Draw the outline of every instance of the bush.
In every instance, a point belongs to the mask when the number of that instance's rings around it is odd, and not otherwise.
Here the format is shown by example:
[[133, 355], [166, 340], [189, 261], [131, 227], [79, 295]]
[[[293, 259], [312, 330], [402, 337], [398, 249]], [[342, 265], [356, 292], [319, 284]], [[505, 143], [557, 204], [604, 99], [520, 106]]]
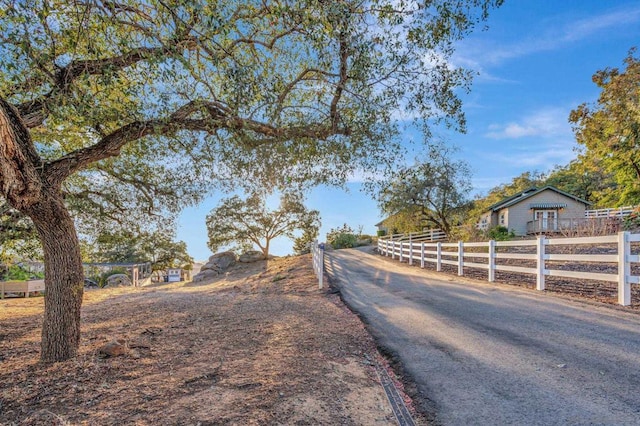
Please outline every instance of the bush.
[[370, 236], [365, 234], [363, 234], [359, 236], [358, 235], [355, 247], [368, 246], [372, 244], [373, 240], [374, 239]]
[[32, 274], [17, 265], [13, 265], [8, 267], [5, 275], [5, 279], [9, 281], [26, 281], [31, 279]]
[[330, 243], [333, 248], [336, 249], [348, 248], [352, 248], [356, 246], [358, 241], [356, 236], [353, 234], [345, 233], [341, 233], [336, 235]]
[[387, 233], [386, 230], [378, 230], [377, 232], [377, 236], [380, 237], [386, 236]]
[[516, 237], [514, 231], [509, 231], [506, 227], [498, 225], [490, 229], [487, 234], [490, 239], [498, 241], [507, 241]]
[[640, 226], [640, 212], [638, 209], [634, 209], [629, 216], [628, 216], [623, 219], [622, 226], [624, 230], [637, 230]]

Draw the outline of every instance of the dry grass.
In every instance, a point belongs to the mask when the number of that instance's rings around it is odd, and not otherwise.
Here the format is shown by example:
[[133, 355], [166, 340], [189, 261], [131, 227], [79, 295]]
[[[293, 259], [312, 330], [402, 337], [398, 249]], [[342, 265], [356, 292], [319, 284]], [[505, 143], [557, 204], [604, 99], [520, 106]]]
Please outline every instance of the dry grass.
[[[39, 334], [44, 298], [0, 300], [0, 424], [170, 425], [257, 424], [396, 424], [370, 361], [379, 358], [373, 342], [360, 321], [333, 295], [318, 290], [308, 255], [238, 266], [224, 276], [206, 284], [173, 283], [138, 289], [87, 290], [83, 307], [82, 341], [79, 356], [68, 362], [46, 365], [38, 363]], [[125, 356], [103, 359], [97, 356], [98, 347], [115, 338], [126, 338], [130, 348]]]

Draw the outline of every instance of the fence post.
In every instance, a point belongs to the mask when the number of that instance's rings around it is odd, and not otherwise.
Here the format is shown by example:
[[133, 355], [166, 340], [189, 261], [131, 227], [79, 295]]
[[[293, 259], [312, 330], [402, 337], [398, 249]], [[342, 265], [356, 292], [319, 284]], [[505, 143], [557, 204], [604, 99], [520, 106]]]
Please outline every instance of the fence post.
[[321, 291], [323, 288], [323, 283], [324, 261], [324, 243], [319, 244], [315, 239], [311, 245], [312, 258], [313, 268], [318, 278], [319, 288]]
[[436, 269], [439, 273], [442, 269], [442, 247], [441, 242], [437, 242], [436, 244], [437, 250], [437, 269]]
[[324, 265], [324, 244], [319, 244], [318, 247], [319, 251], [318, 260], [319, 264], [318, 267], [318, 271], [319, 289], [322, 290], [323, 288]]
[[629, 231], [618, 232], [618, 302], [620, 305], [627, 306], [631, 304], [631, 300], [629, 276], [631, 275], [629, 258], [630, 252]]
[[546, 239], [544, 235], [538, 237], [536, 246], [537, 262], [536, 285], [536, 289], [540, 291], [545, 290], [545, 275], [546, 271], [545, 264], [545, 251]]
[[409, 242], [409, 259], [408, 263], [409, 265], [413, 265], [413, 244], [411, 240]]
[[403, 243], [401, 240], [399, 243], [400, 250], [399, 248], [399, 261], [402, 262], [403, 260]]
[[458, 245], [458, 276], [463, 276], [464, 251], [463, 242], [459, 240]]
[[421, 268], [424, 268], [425, 266], [425, 244], [423, 241], [421, 244]]
[[392, 241], [392, 246], [391, 255], [392, 259], [395, 259], [395, 250], [396, 242], [394, 241]]
[[489, 251], [488, 256], [488, 281], [490, 282], [494, 282], [495, 280], [495, 255], [496, 241], [491, 239], [488, 243]]

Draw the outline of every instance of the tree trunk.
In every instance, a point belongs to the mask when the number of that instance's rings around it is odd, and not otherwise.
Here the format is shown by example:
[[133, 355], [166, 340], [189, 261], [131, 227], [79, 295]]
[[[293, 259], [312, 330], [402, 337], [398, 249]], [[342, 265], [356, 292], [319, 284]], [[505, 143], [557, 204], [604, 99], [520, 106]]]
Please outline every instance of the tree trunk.
[[63, 202], [61, 195], [57, 194], [44, 194], [43, 200], [30, 207], [26, 213], [30, 216], [39, 234], [44, 251], [46, 295], [41, 347], [41, 360], [45, 362], [54, 362], [67, 360], [75, 356], [79, 347], [80, 337], [80, 314], [84, 285], [80, 246], [73, 221]]
[[267, 238], [265, 246], [263, 249], [263, 254], [265, 259], [268, 259], [269, 253], [270, 240], [268, 239]]

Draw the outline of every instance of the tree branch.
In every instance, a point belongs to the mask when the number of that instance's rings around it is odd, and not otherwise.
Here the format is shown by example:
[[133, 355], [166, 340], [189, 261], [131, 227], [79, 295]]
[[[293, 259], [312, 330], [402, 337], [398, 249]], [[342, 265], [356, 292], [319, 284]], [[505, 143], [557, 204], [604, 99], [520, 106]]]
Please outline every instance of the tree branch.
[[[22, 103], [16, 106], [28, 129], [41, 125], [47, 115], [47, 104], [50, 99], [58, 95], [68, 94], [74, 80], [83, 75], [99, 75], [126, 68], [134, 64], [157, 55], [166, 54], [178, 50], [182, 43], [189, 40], [173, 40], [168, 46], [154, 47], [140, 47], [121, 55], [102, 59], [73, 61], [65, 67], [58, 67], [55, 73], [51, 76], [53, 87], [48, 93], [29, 101]], [[45, 84], [42, 80], [39, 84]]]
[[6, 198], [13, 207], [20, 210], [34, 203], [38, 200], [42, 187], [42, 183], [38, 169], [42, 167], [42, 162], [35, 149], [29, 133], [15, 108], [1, 97], [0, 98], [0, 195]]
[[[135, 121], [124, 126], [104, 137], [96, 144], [72, 152], [46, 165], [47, 178], [53, 183], [60, 183], [70, 175], [94, 162], [119, 155], [121, 148], [126, 144], [150, 135], [158, 136], [171, 134], [181, 130], [200, 131], [213, 134], [222, 129], [241, 132], [251, 132], [262, 137], [268, 137], [260, 143], [270, 142], [275, 143], [298, 138], [310, 137], [320, 139], [324, 139], [335, 134], [349, 135], [349, 128], [336, 128], [333, 124], [311, 124], [302, 126], [276, 127], [269, 124], [250, 119], [246, 119], [231, 115], [231, 111], [218, 102], [192, 101], [179, 108], [172, 114], [168, 118], [144, 121]], [[204, 118], [189, 118], [190, 115], [204, 113]]]

